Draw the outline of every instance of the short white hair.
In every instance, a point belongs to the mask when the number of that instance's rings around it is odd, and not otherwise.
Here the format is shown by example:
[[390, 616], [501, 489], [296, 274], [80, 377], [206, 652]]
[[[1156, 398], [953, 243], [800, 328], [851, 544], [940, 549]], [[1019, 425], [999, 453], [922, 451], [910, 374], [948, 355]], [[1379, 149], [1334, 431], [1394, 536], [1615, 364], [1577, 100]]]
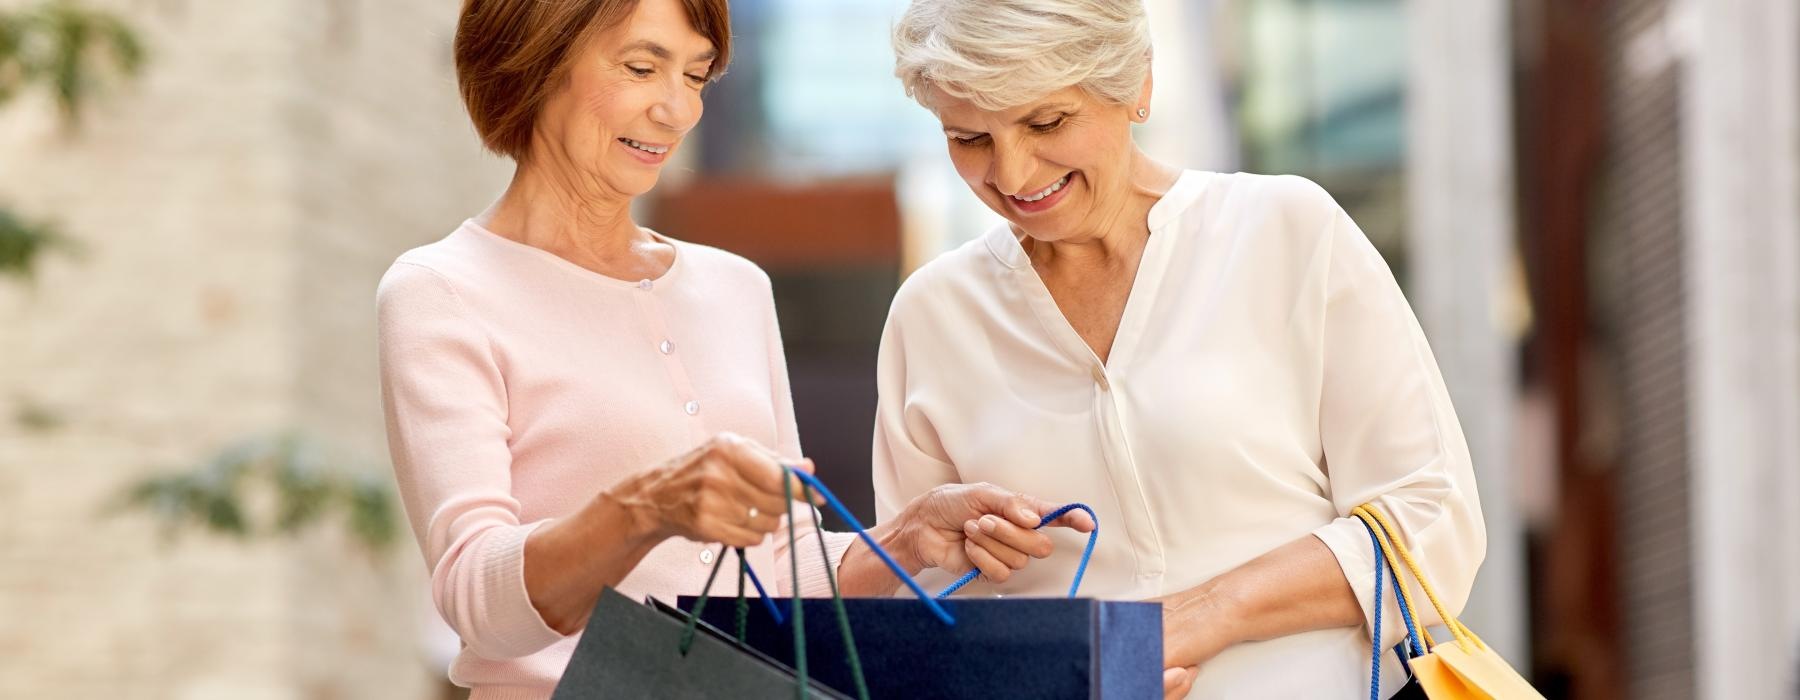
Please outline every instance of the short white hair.
[[928, 96], [931, 87], [996, 112], [1021, 105], [1071, 86], [1079, 86], [1097, 99], [1124, 105], [1138, 100], [1149, 65], [1151, 38], [1142, 0], [913, 0], [893, 29], [892, 40], [896, 56], [896, 73], [908, 95], [929, 109]]

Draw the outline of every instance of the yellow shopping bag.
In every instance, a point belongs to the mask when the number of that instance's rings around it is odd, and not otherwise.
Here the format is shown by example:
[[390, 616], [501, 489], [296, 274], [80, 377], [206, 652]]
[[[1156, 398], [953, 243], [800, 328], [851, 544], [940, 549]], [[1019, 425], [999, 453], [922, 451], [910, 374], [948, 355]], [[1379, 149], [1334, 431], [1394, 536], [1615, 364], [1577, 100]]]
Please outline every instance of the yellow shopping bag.
[[[1409, 659], [1410, 667], [1426, 696], [1434, 700], [1544, 700], [1542, 696], [1501, 657], [1447, 611], [1395, 528], [1385, 515], [1371, 503], [1353, 509], [1352, 514], [1361, 519], [1377, 537], [1384, 558], [1397, 581], [1403, 582], [1402, 561], [1454, 637], [1451, 641], [1438, 644], [1421, 624], [1418, 630], [1426, 649], [1425, 654]], [[1401, 585], [1399, 605], [1404, 606], [1409, 616], [1415, 609], [1409, 586]]]

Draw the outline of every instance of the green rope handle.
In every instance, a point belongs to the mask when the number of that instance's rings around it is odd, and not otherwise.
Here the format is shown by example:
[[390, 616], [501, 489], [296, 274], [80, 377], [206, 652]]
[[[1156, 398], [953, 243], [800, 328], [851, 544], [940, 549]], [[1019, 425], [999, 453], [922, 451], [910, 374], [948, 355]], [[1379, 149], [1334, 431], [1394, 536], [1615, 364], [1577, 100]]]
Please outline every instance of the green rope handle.
[[795, 666], [798, 682], [796, 686], [796, 697], [802, 700], [808, 697], [808, 677], [805, 632], [801, 599], [798, 595], [798, 557], [794, 556], [797, 549], [797, 540], [793, 526], [793, 503], [792, 482], [783, 471], [784, 495], [787, 505], [789, 549], [793, 591], [790, 620], [793, 628], [794, 644], [796, 662]]
[[698, 622], [702, 611], [710, 596], [710, 591], [721, 566], [724, 562], [725, 546], [721, 545], [715, 563], [708, 577], [702, 592], [698, 598], [680, 637], [679, 653], [684, 657], [688, 654], [693, 643]]
[[746, 643], [749, 605], [745, 590], [745, 581], [748, 570], [748, 566], [744, 548], [740, 547], [734, 549], [739, 561], [738, 574], [735, 622], [735, 632], [737, 641], [741, 645]]
[[[846, 656], [851, 669], [854, 684], [859, 698], [866, 700], [870, 697], [849, 621], [846, 608], [831, 566], [827, 547], [822, 535], [823, 529], [815, 511], [815, 531], [820, 534], [815, 536], [822, 559], [825, 563], [825, 572], [830, 588], [839, 628], [846, 645]], [[811, 501], [811, 487], [803, 484], [803, 493], [810, 504]]]
[[[866, 700], [870, 697], [850, 625], [846, 608], [830, 562], [828, 550], [823, 537], [817, 537], [840, 633], [845, 641], [847, 661], [851, 668], [858, 698]], [[791, 622], [794, 631], [796, 683], [796, 697], [803, 700], [809, 696], [809, 687], [802, 599], [796, 595], [791, 598]], [[711, 590], [725, 559], [726, 546], [721, 545], [702, 592], [696, 599], [680, 638], [679, 653], [685, 657], [691, 649], [704, 608], [710, 597]], [[747, 637], [748, 602], [744, 585], [748, 569], [744, 548], [734, 548], [739, 564], [735, 622], [737, 641], [743, 645]], [[787, 499], [788, 531], [791, 573], [797, 589], [799, 577], [798, 566], [797, 537], [794, 531], [792, 481], [784, 478], [784, 495]], [[811, 503], [812, 488], [803, 484], [803, 496]]]

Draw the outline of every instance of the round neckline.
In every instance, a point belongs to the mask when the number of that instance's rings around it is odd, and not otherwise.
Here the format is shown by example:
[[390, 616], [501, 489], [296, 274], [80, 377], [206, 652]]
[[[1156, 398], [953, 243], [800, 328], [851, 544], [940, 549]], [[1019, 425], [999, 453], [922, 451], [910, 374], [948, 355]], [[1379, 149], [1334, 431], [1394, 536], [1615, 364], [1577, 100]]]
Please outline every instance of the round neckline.
[[568, 272], [611, 287], [652, 291], [657, 287], [671, 283], [676, 279], [686, 257], [683, 249], [682, 242], [645, 227], [638, 228], [656, 240], [670, 246], [675, 253], [674, 259], [667, 270], [655, 278], [625, 279], [610, 276], [577, 264], [550, 251], [503, 236], [487, 228], [471, 218], [464, 222], [463, 228], [472, 232], [479, 238], [493, 241], [502, 247], [514, 250], [536, 257]]

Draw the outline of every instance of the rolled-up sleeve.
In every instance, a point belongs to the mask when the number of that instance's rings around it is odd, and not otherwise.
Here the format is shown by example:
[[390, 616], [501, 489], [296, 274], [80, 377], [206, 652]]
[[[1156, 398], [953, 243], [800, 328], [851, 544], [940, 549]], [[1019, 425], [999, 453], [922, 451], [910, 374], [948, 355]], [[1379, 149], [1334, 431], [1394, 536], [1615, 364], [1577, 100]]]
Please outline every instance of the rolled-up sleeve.
[[403, 261], [395, 264], [383, 279], [377, 292], [381, 381], [388, 437], [400, 497], [431, 574], [433, 599], [440, 614], [477, 656], [498, 660], [527, 656], [563, 638], [544, 621], [530, 600], [524, 581], [524, 544], [530, 533], [544, 522], [520, 523], [520, 504], [513, 496], [504, 384], [483, 326], [466, 311], [450, 282], [428, 268]]
[[907, 311], [909, 289], [903, 288], [896, 298], [879, 345], [877, 364], [878, 400], [872, 447], [872, 478], [878, 521], [894, 517], [915, 498], [940, 485], [960, 482], [959, 472], [948, 459], [929, 420], [911, 405], [912, 385], [909, 380], [904, 317]]
[[[1460, 614], [1487, 548], [1470, 455], [1440, 372], [1422, 330], [1387, 265], [1369, 241], [1342, 210], [1331, 204], [1334, 213], [1329, 236], [1330, 255], [1324, 317], [1320, 433], [1333, 505], [1341, 517], [1313, 532], [1334, 554], [1369, 620], [1373, 617], [1375, 555], [1363, 523], [1348, 513], [1356, 506], [1371, 502], [1390, 517], [1451, 615]], [[1415, 596], [1422, 624], [1442, 624], [1438, 614], [1422, 596]], [[1396, 644], [1406, 631], [1400, 624], [1384, 629], [1385, 645]], [[1390, 594], [1386, 601], [1388, 619], [1398, 619], [1398, 606]]]

